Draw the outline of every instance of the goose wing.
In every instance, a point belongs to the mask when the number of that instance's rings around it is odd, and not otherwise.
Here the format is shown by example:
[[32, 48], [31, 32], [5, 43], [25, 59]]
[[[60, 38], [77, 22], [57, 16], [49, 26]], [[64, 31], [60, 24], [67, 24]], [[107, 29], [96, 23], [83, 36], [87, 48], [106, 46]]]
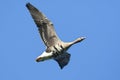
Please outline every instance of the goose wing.
[[69, 63], [70, 59], [70, 55], [71, 56], [68, 52], [64, 52], [64, 54], [62, 54], [54, 58], [55, 62], [56, 60], [59, 65], [61, 69], [65, 67], [63, 66], [65, 66]]
[[37, 26], [42, 39], [44, 43], [47, 47], [53, 46], [59, 41], [60, 41], [58, 38], [53, 26], [52, 22], [46, 18], [44, 14], [41, 14], [43, 13], [39, 11], [39, 10], [29, 3], [27, 3], [26, 6], [28, 9], [31, 15], [34, 20], [34, 22], [35, 22]]

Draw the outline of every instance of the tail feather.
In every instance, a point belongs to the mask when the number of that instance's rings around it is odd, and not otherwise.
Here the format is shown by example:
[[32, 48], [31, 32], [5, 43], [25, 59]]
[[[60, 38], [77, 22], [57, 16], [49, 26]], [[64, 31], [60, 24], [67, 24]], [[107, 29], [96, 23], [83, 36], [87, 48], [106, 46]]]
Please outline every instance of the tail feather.
[[69, 63], [70, 57], [71, 55], [68, 53], [66, 52], [62, 54], [54, 58], [54, 59], [59, 65], [62, 70], [63, 68], [63, 67], [67, 65]]

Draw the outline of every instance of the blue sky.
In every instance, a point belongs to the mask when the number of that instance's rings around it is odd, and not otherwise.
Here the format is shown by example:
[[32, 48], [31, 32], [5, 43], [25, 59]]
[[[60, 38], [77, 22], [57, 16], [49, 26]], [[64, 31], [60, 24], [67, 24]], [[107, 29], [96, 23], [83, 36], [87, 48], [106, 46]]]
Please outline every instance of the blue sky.
[[[1, 0], [0, 3], [0, 39], [0, 80], [70, 80], [120, 80], [120, 35], [119, 37], [120, 31], [120, 1], [118, 0]], [[29, 2], [35, 6], [40, 10], [54, 23], [55, 29], [60, 38], [64, 41], [71, 41], [79, 37], [83, 36], [88, 37], [84, 41], [71, 47], [68, 52], [72, 54], [71, 59], [69, 64], [62, 70], [61, 70], [56, 62], [52, 60], [47, 61], [39, 63], [35, 62], [36, 57], [42, 53], [45, 49], [45, 47], [41, 39], [40, 39], [38, 31], [25, 5], [28, 1]]]

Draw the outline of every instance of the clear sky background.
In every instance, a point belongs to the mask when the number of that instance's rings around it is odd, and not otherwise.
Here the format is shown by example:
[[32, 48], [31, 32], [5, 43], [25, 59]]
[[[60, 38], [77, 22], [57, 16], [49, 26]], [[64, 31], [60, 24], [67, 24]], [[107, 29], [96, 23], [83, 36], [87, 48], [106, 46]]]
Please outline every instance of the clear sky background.
[[[0, 0], [0, 80], [120, 80], [120, 0]], [[41, 39], [40, 39], [38, 31], [36, 26], [30, 14], [25, 6], [27, 2], [29, 2], [35, 6], [40, 10], [54, 23], [55, 29], [60, 38], [64, 41], [71, 41], [79, 37], [83, 36], [88, 37], [84, 41], [71, 47], [68, 51], [71, 55], [71, 59], [69, 63], [65, 68], [61, 70], [58, 65], [54, 60], [51, 60], [39, 63], [35, 62], [36, 57], [42, 53], [45, 49], [45, 47]]]

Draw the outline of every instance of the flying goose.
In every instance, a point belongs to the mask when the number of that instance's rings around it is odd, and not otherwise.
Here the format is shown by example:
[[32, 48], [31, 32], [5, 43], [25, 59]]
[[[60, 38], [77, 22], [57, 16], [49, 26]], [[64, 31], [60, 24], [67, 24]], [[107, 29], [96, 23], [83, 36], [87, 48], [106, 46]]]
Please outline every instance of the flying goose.
[[41, 12], [31, 4], [29, 3], [27, 3], [26, 6], [28, 9], [35, 23], [36, 24], [40, 34], [43, 41], [46, 46], [46, 50], [39, 56], [36, 59], [37, 62], [42, 62], [42, 61], [50, 59], [54, 59], [59, 65], [61, 69], [68, 64], [71, 55], [67, 52], [68, 48], [70, 48], [72, 45], [77, 43], [80, 42], [86, 38], [84, 37], [82, 37], [78, 38], [72, 42], [64, 42], [60, 40], [55, 31], [53, 25], [51, 21], [46, 18], [44, 14], [41, 13], [43, 12]]

